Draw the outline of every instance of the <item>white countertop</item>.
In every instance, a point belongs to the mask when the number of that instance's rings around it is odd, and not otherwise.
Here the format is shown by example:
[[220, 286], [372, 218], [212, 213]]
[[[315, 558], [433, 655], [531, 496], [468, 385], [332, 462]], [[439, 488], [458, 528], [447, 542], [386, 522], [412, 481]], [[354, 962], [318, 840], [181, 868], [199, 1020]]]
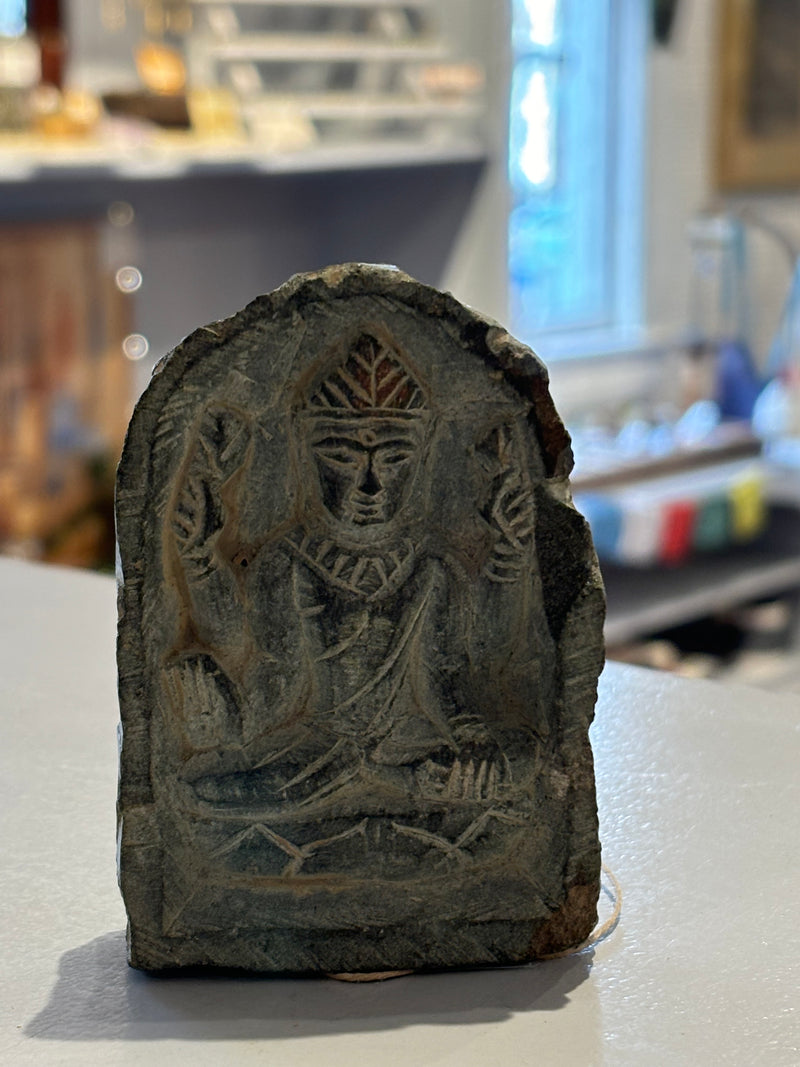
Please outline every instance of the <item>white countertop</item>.
[[615, 931], [592, 949], [568, 958], [511, 969], [409, 976], [373, 985], [266, 978], [155, 978], [130, 970], [125, 962], [124, 911], [115, 880], [116, 703], [114, 650], [115, 606], [111, 578], [0, 559], [0, 816], [3, 826], [0, 908], [0, 1064], [155, 1064], [384, 1065], [458, 1067], [505, 1065], [636, 1065], [793, 1065], [800, 1063], [800, 1023], [796, 1013], [800, 983], [800, 708], [797, 696], [683, 680], [612, 663], [604, 673], [593, 736], [605, 861], [623, 886], [622, 914]]

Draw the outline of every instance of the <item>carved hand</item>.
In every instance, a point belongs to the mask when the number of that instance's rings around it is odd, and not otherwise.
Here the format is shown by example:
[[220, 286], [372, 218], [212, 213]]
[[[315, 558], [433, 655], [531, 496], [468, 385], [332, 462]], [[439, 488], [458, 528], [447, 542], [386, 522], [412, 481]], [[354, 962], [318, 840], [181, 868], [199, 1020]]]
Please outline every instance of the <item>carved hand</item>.
[[162, 670], [162, 685], [168, 701], [188, 740], [195, 749], [202, 750], [234, 744], [241, 739], [240, 711], [233, 684], [213, 657], [207, 654], [191, 654], [174, 660]]
[[245, 460], [250, 437], [248, 428], [238, 415], [226, 409], [211, 408], [204, 413], [196, 431], [196, 438], [187, 463], [183, 480], [172, 512], [171, 525], [184, 567], [191, 577], [199, 579], [210, 574], [217, 564], [214, 555], [217, 538], [227, 519], [223, 498], [223, 487], [242, 466]]

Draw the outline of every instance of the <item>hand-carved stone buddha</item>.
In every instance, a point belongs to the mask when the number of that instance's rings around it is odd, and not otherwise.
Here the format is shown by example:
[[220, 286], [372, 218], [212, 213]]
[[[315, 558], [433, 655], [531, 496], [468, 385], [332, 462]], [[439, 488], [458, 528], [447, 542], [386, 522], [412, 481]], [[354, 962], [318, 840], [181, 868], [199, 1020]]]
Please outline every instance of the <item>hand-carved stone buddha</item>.
[[[190, 356], [153, 417], [151, 484], [155, 521], [146, 519], [155, 550], [145, 563], [140, 618], [153, 626], [144, 637], [148, 697], [146, 793], [150, 847], [161, 850], [158, 871], [141, 876], [126, 869], [126, 788], [145, 767], [123, 750], [123, 887], [132, 917], [132, 961], [145, 967], [209, 961], [276, 970], [347, 970], [518, 960], [549, 948], [548, 919], [572, 908], [585, 937], [596, 897], [596, 829], [591, 785], [578, 787], [575, 770], [590, 760], [586, 735], [599, 661], [599, 628], [587, 650], [564, 641], [570, 610], [599, 589], [584, 527], [573, 511], [548, 491], [547, 456], [530, 428], [535, 406], [478, 355], [459, 366], [458, 344], [399, 291], [433, 294], [398, 274], [346, 267], [349, 292], [329, 272], [316, 312], [291, 294], [276, 302], [277, 314], [236, 323], [217, 341], [195, 336], [208, 378]], [[579, 549], [557, 588], [542, 573], [539, 552], [555, 559], [554, 534]], [[273, 347], [290, 323], [298, 344], [284, 366], [262, 355], [263, 338], [282, 316]], [[125, 533], [126, 471], [124, 459], [120, 479], [121, 537]], [[120, 632], [121, 679], [131, 638], [124, 620]], [[128, 838], [128, 868], [136, 868], [137, 846]], [[129, 820], [141, 819], [141, 804], [128, 802]], [[570, 685], [578, 711], [564, 712]]]

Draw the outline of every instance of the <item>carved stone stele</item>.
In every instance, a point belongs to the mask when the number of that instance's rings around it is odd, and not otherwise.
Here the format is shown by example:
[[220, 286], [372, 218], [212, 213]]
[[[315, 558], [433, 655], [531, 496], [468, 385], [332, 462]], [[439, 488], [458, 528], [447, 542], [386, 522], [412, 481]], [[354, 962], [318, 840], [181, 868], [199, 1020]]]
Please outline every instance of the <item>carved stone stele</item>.
[[148, 969], [207, 964], [280, 972], [349, 972], [518, 963], [580, 943], [596, 923], [600, 857], [589, 728], [602, 661], [603, 590], [587, 526], [569, 502], [569, 439], [550, 400], [545, 368], [529, 350], [454, 299], [389, 268], [349, 265], [296, 277], [227, 320], [197, 330], [160, 364], [133, 417], [118, 472], [117, 513], [120, 565], [118, 658], [122, 732], [119, 808], [120, 881], [129, 916], [130, 963]]

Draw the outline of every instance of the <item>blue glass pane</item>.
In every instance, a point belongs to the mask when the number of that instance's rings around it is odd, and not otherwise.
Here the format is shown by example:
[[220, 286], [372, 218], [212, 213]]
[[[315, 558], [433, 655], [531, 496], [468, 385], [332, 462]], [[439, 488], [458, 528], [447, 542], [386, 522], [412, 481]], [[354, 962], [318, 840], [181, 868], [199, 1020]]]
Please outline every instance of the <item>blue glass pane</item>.
[[513, 0], [512, 13], [513, 41], [516, 49], [523, 52], [532, 48], [543, 49], [556, 47], [559, 42], [561, 5], [560, 0]]
[[25, 0], [0, 0], [0, 36], [7, 36], [11, 37], [18, 36], [25, 32], [26, 26], [26, 5]]
[[609, 0], [595, 0], [589, 5], [567, 4], [563, 11], [560, 57], [524, 56], [515, 64], [512, 80], [509, 151], [509, 173], [514, 202], [509, 224], [509, 266], [513, 327], [519, 335], [535, 344], [536, 335], [544, 330], [602, 325], [610, 319], [613, 293], [613, 275], [609, 239], [611, 197], [608, 21]]

